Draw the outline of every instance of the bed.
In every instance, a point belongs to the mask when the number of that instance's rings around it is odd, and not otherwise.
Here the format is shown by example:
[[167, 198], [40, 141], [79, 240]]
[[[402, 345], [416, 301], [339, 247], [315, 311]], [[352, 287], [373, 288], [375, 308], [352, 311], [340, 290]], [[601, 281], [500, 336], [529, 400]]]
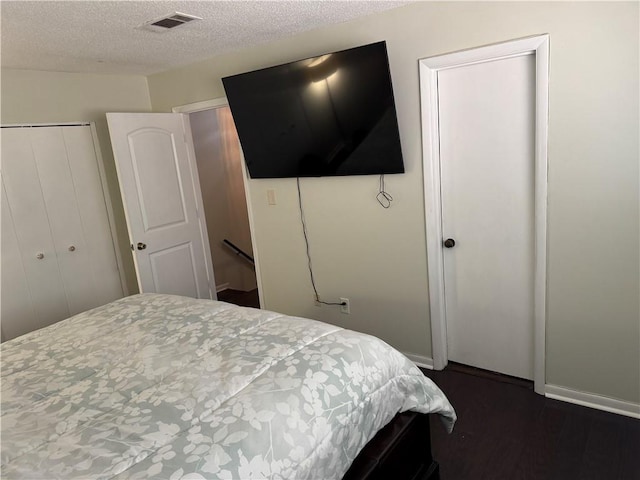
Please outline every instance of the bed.
[[379, 339], [320, 322], [214, 301], [159, 294], [143, 294], [127, 297], [2, 344], [1, 453], [2, 479], [70, 479], [77, 478], [124, 479], [314, 479], [375, 478], [409, 451], [401, 446], [411, 444], [416, 451], [418, 473], [421, 478], [437, 478], [437, 464], [430, 458], [428, 414], [437, 414], [450, 431], [456, 414], [444, 394], [407, 359]]

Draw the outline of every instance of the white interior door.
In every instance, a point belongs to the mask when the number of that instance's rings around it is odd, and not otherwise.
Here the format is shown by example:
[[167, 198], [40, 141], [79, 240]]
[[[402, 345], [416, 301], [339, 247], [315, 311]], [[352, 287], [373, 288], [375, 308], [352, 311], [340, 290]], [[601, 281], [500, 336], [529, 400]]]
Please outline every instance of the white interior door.
[[[31, 133], [31, 147], [40, 179], [42, 194], [48, 213], [49, 226], [57, 254], [60, 273], [66, 294], [66, 298], [71, 316], [96, 305], [93, 293], [99, 290], [96, 286], [94, 277], [100, 278], [101, 272], [94, 272], [93, 259], [94, 255], [87, 242], [79, 209], [83, 205], [82, 198], [78, 198], [69, 160], [76, 160], [77, 154], [86, 155], [88, 150], [94, 156], [92, 143], [89, 150], [83, 141], [91, 140], [89, 127], [66, 127], [33, 129]], [[119, 294], [114, 296], [110, 300], [121, 297], [121, 288]], [[74, 135], [74, 129], [85, 137]], [[90, 234], [92, 229], [87, 227], [86, 232]]]
[[[53, 238], [49, 223], [47, 208], [42, 191], [35, 153], [32, 147], [32, 128], [3, 129], [2, 140], [2, 172], [3, 186], [2, 219], [2, 310], [3, 329], [8, 338], [46, 326], [69, 316], [69, 310]], [[10, 332], [14, 323], [25, 328], [21, 331]], [[26, 311], [20, 305], [33, 305], [33, 312]], [[32, 298], [31, 292], [37, 293]]]
[[114, 246], [92, 127], [88, 124], [62, 125], [15, 126], [2, 128], [2, 217], [1, 244], [2, 295], [1, 310], [3, 339], [9, 339], [43, 327], [72, 315], [122, 297], [123, 291], [117, 256]]
[[444, 281], [448, 352], [450, 360], [527, 379], [533, 379], [534, 323], [534, 162], [535, 118], [535, 55], [523, 55], [514, 57], [438, 71], [438, 88], [439, 94], [442, 224], [443, 239], [454, 239], [455, 246], [444, 249]]
[[191, 143], [191, 134], [187, 115], [162, 113], [152, 114], [108, 113], [107, 118], [134, 256], [140, 291], [176, 294], [200, 298], [215, 298], [215, 285], [197, 172]]

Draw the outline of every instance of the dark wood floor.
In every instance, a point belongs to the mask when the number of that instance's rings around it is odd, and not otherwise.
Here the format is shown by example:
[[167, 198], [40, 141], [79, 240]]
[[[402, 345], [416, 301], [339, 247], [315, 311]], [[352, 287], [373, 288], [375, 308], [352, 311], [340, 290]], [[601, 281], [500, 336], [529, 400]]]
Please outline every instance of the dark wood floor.
[[258, 290], [256, 289], [249, 291], [245, 291], [230, 289], [226, 289], [217, 293], [218, 300], [243, 306], [258, 308], [260, 307], [259, 301]]
[[437, 383], [449, 398], [458, 414], [458, 421], [452, 434], [448, 435], [438, 420], [432, 423], [433, 457], [440, 463], [442, 480], [502, 480], [538, 479], [551, 480], [640, 480], [640, 420], [549, 399], [534, 393], [531, 383], [519, 380], [512, 382], [509, 377], [494, 377], [490, 374], [478, 374], [455, 367], [441, 371], [424, 370], [425, 374]]

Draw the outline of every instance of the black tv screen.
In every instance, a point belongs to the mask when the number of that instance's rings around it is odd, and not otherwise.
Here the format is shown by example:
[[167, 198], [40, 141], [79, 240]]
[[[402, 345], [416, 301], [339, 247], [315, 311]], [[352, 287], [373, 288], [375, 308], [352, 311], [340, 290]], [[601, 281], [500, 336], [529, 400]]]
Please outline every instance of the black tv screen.
[[404, 167], [385, 41], [367, 45], [228, 77], [222, 79], [251, 178], [274, 178], [404, 173]]

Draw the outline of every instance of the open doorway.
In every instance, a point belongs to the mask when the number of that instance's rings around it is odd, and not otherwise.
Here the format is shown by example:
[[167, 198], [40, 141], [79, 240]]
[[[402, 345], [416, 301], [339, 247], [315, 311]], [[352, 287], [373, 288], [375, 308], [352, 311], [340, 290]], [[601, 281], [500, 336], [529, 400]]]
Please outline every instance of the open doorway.
[[243, 306], [260, 307], [257, 278], [255, 269], [252, 240], [246, 196], [242, 154], [239, 141], [230, 110], [225, 101], [215, 101], [203, 104], [180, 107], [173, 110], [188, 113], [190, 122], [206, 221], [218, 299]]

